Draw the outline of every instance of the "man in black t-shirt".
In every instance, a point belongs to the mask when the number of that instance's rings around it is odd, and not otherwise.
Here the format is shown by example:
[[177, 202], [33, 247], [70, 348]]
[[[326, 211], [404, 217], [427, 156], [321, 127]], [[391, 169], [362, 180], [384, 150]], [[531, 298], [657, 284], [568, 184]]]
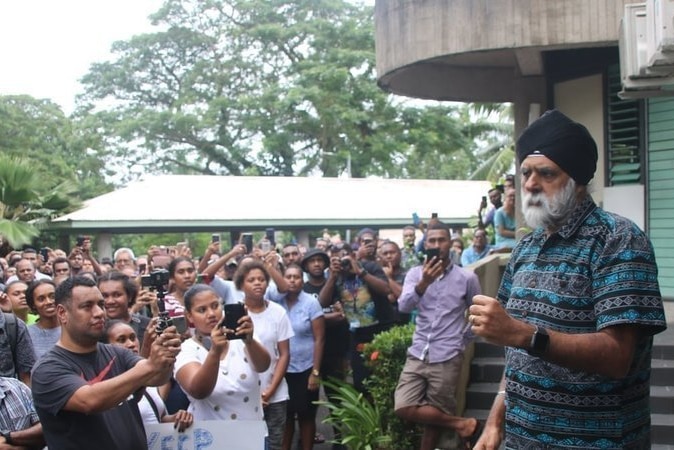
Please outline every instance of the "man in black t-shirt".
[[139, 397], [144, 387], [165, 384], [170, 378], [176, 356], [180, 350], [180, 339], [173, 325], [162, 332], [151, 346], [149, 359], [143, 359], [124, 348], [98, 343], [104, 332], [105, 317], [103, 296], [93, 280], [87, 277], [76, 276], [61, 283], [56, 291], [56, 310], [62, 333], [57, 345], [40, 359], [33, 372], [32, 385], [35, 407], [41, 422], [48, 447], [55, 449], [78, 449], [95, 447], [100, 450], [134, 450], [147, 448], [146, 437], [137, 406], [131, 396]]

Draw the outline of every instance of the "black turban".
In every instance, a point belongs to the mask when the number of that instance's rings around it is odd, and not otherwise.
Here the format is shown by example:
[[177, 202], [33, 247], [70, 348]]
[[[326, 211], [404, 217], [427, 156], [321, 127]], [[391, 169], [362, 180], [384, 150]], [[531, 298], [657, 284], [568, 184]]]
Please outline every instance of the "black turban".
[[585, 126], [572, 120], [557, 110], [549, 110], [525, 129], [516, 144], [516, 150], [519, 162], [523, 162], [525, 158], [531, 155], [542, 155], [553, 161], [580, 185], [587, 185], [594, 176], [598, 157], [596, 143]]

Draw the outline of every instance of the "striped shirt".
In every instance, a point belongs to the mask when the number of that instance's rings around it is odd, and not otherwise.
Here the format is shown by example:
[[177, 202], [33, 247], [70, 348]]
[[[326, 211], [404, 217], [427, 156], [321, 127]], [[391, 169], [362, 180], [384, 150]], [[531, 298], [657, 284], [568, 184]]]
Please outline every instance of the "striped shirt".
[[13, 378], [0, 377], [0, 431], [4, 433], [26, 429], [39, 422], [39, 418], [35, 410], [30, 389], [22, 382]]

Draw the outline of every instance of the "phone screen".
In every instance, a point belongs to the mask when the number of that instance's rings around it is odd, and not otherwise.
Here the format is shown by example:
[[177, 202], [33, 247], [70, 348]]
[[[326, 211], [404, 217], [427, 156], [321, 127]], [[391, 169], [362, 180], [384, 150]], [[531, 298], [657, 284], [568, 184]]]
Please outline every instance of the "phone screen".
[[212, 241], [213, 243], [218, 242], [220, 242], [220, 235], [218, 234], [212, 234]]
[[171, 318], [174, 326], [175, 324], [178, 334], [182, 334], [186, 332], [188, 328], [187, 321], [185, 316], [175, 316]]
[[429, 261], [434, 257], [439, 257], [439, 249], [437, 248], [432, 248], [426, 250], [427, 261]]
[[253, 247], [253, 238], [252, 234], [248, 233], [244, 233], [243, 235], [242, 233], [242, 242], [246, 247], [246, 251], [248, 254], [252, 253]]
[[[236, 303], [232, 304], [226, 304], [224, 307], [225, 315], [225, 319], [223, 323], [224, 327], [231, 330], [235, 330], [238, 326], [238, 320], [246, 314], [244, 306], [242, 303]], [[242, 339], [245, 337], [240, 335], [236, 335], [233, 333], [228, 333], [226, 337], [230, 340], [237, 339]]]

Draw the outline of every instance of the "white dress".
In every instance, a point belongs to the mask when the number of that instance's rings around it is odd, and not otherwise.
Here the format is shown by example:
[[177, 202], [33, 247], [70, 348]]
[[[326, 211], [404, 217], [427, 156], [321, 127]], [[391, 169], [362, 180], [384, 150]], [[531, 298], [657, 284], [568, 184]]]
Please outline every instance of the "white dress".
[[[212, 393], [204, 399], [196, 399], [187, 394], [190, 401], [188, 409], [194, 416], [194, 420], [263, 420], [263, 413], [261, 401], [260, 382], [258, 374], [251, 366], [245, 350], [245, 345], [242, 340], [234, 340], [229, 342], [229, 346], [226, 358], [220, 361], [218, 377]], [[182, 343], [174, 368], [174, 377], [184, 365], [193, 362], [203, 364], [209, 351], [192, 339], [188, 339]]]

